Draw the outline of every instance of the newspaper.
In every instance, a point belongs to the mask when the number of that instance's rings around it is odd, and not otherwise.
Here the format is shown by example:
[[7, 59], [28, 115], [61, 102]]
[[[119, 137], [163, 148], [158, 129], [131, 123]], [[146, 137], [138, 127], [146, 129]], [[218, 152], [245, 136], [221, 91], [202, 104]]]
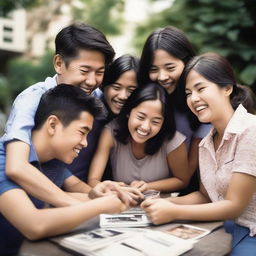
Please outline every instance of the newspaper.
[[116, 228], [114, 229], [97, 229], [79, 234], [68, 236], [59, 240], [58, 243], [63, 247], [82, 255], [95, 256], [118, 256], [122, 255], [129, 256], [153, 256], [157, 255], [166, 256], [178, 256], [191, 249], [196, 241], [182, 239], [160, 231], [155, 231], [148, 229], [130, 228]]

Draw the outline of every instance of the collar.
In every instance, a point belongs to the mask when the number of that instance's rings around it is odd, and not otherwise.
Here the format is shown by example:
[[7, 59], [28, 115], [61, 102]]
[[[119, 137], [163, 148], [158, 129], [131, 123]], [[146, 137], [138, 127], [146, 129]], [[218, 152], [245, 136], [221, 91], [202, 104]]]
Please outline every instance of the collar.
[[[225, 129], [223, 137], [223, 140], [229, 140], [232, 135], [235, 134], [239, 134], [243, 132], [248, 126], [248, 115], [250, 115], [247, 111], [243, 106], [241, 103], [236, 110], [228, 123], [227, 127]], [[215, 133], [216, 133], [216, 129], [213, 127], [210, 131], [208, 135], [200, 142], [199, 147], [203, 146], [206, 147], [212, 144], [212, 139]], [[249, 122], [251, 120], [250, 118]]]
[[33, 147], [32, 140], [30, 146], [29, 160], [30, 164], [32, 162], [39, 162], [39, 159], [35, 150], [34, 145]]

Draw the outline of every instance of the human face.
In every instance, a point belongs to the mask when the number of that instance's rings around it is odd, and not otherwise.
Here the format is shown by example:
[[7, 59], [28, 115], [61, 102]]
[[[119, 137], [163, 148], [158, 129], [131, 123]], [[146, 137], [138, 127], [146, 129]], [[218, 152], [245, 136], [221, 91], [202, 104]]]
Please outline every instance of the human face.
[[168, 94], [172, 94], [175, 90], [177, 86], [178, 81], [182, 73], [184, 68], [184, 64], [183, 61], [173, 56], [164, 50], [160, 49], [159, 49], [154, 52], [153, 61], [149, 71], [149, 78], [153, 81], [157, 82], [166, 89]]
[[55, 56], [54, 63], [55, 69], [58, 75], [57, 80], [58, 84], [62, 83], [74, 85], [79, 87], [84, 90], [86, 94], [90, 95], [102, 82], [105, 70], [105, 60], [104, 56], [101, 52], [93, 50], [79, 50], [78, 55], [76, 58], [70, 60], [67, 66], [59, 55]]
[[114, 83], [109, 85], [104, 88], [104, 97], [107, 104], [110, 109], [115, 115], [119, 114], [124, 104], [133, 91], [136, 89], [137, 85], [136, 74], [134, 70], [130, 70], [125, 72], [118, 78], [118, 80]]
[[139, 144], [143, 144], [148, 140], [156, 135], [157, 135], [161, 128], [164, 120], [164, 118], [162, 114], [162, 105], [160, 101], [161, 100], [150, 100], [140, 103], [139, 105], [132, 109], [128, 120], [128, 128], [133, 141]]
[[225, 113], [224, 109], [230, 109], [230, 102], [229, 97], [232, 92], [232, 88], [233, 87], [229, 86], [222, 88], [216, 84], [208, 80], [194, 70], [189, 72], [186, 81], [186, 87], [185, 91], [187, 99], [187, 103], [192, 112], [197, 116], [200, 122], [207, 123], [211, 122], [213, 124], [225, 118]]
[[55, 129], [55, 133], [52, 139], [51, 143], [53, 150], [53, 157], [62, 161], [67, 164], [71, 164], [78, 155], [82, 148], [87, 147], [87, 136], [89, 132], [92, 128], [93, 122], [93, 116], [88, 112], [82, 111], [78, 119], [71, 122], [68, 126], [64, 127], [60, 121]]

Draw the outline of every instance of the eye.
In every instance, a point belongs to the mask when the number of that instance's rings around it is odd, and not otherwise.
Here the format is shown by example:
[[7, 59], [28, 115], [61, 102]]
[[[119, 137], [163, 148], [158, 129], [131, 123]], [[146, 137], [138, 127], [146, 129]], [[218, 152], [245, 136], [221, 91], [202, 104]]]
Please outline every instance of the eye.
[[205, 87], [202, 87], [198, 88], [198, 91], [201, 92], [205, 89]]
[[155, 67], [150, 67], [149, 72], [154, 73], [158, 71], [159, 70]]
[[100, 75], [104, 75], [105, 71], [104, 70], [102, 71], [97, 71], [96, 74], [102, 76]]
[[152, 121], [152, 124], [157, 126], [161, 125], [162, 122], [160, 121]]
[[114, 84], [110, 86], [112, 87], [111, 88], [117, 91], [120, 90], [120, 86]]
[[80, 71], [82, 74], [86, 74], [90, 71], [89, 70], [85, 70], [81, 69]]
[[167, 70], [170, 71], [174, 71], [175, 69], [175, 67], [174, 66], [171, 66], [167, 67]]
[[138, 114], [137, 119], [139, 120], [143, 120], [145, 118], [143, 116], [139, 116]]
[[135, 88], [133, 89], [128, 89], [128, 93], [130, 93], [130, 95], [133, 91], [134, 93]]
[[191, 92], [185, 92], [186, 98], [190, 97], [191, 96]]

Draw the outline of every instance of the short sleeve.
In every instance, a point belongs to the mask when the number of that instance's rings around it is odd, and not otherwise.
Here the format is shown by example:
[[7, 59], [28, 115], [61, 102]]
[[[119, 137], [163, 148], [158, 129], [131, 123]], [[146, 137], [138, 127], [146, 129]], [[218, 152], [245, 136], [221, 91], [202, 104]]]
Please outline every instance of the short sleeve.
[[233, 168], [233, 172], [237, 172], [249, 174], [253, 176], [256, 176], [256, 142], [255, 138], [256, 130], [256, 126], [255, 126], [245, 129], [242, 134], [238, 137], [238, 140], [235, 154], [234, 159]]
[[182, 134], [180, 132], [176, 131], [174, 136], [171, 140], [167, 142], [167, 153], [169, 153], [177, 148], [184, 142], [185, 142], [186, 137]]
[[196, 138], [204, 138], [210, 131], [212, 127], [212, 125], [210, 124], [201, 124], [195, 132], [194, 131], [193, 137]]

